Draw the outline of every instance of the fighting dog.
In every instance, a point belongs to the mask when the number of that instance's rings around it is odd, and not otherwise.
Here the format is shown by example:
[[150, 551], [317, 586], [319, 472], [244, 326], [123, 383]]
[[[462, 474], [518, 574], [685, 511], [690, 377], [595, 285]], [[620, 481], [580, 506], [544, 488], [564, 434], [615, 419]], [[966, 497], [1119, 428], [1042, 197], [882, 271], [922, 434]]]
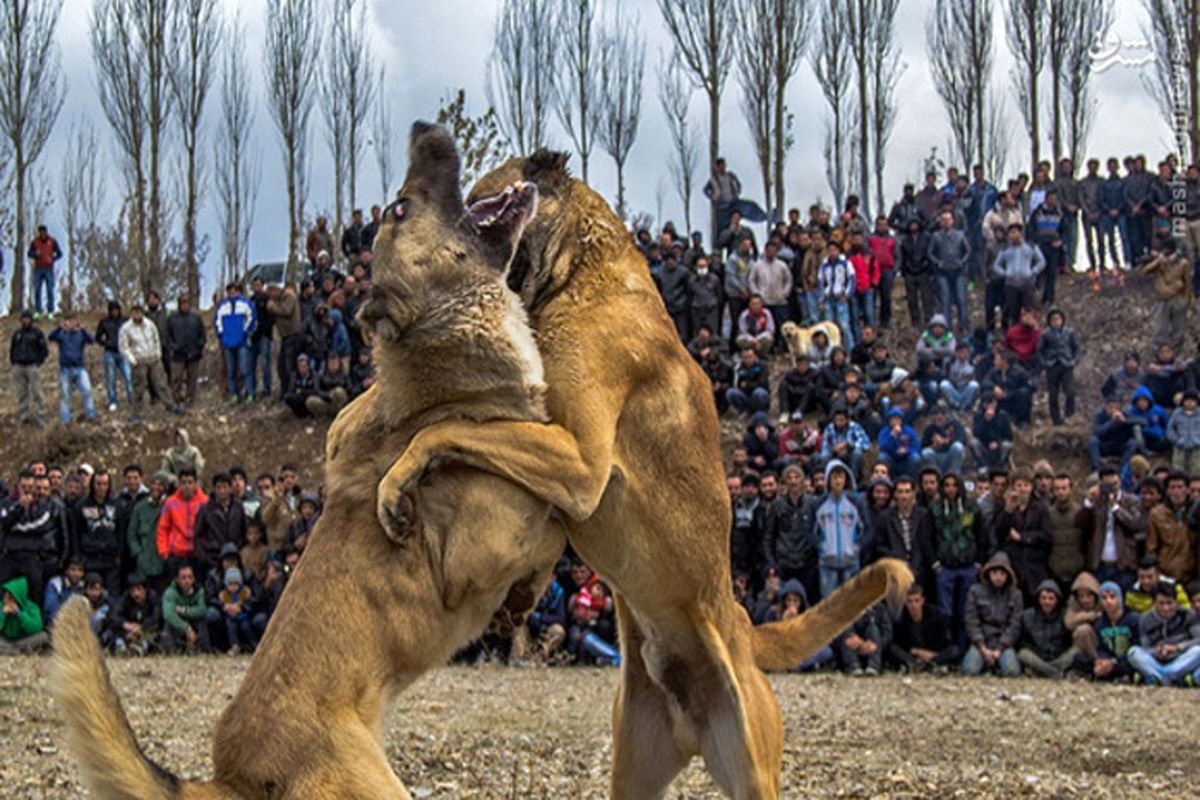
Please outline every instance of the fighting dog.
[[375, 335], [379, 390], [359, 397], [336, 421], [337, 447], [328, 449], [326, 506], [236, 695], [223, 712], [214, 735], [214, 778], [204, 783], [179, 780], [143, 756], [111, 684], [82, 598], [67, 605], [57, 619], [52, 683], [86, 787], [103, 800], [177, 798], [184, 800], [360, 800], [410, 797], [387, 763], [379, 736], [382, 711], [395, 694], [477, 635], [497, 612], [511, 624], [534, 605], [565, 545], [565, 533], [547, 503], [504, 478], [463, 465], [450, 465], [410, 495], [412, 523], [391, 537], [376, 520], [376, 485], [416, 430], [444, 418], [546, 421], [541, 367], [522, 305], [500, 280], [525, 224], [534, 213], [536, 188], [519, 182], [465, 209], [461, 200], [457, 153], [445, 131], [417, 124], [410, 139], [410, 166], [399, 202], [390, 208], [376, 242], [376, 293], [362, 313]]

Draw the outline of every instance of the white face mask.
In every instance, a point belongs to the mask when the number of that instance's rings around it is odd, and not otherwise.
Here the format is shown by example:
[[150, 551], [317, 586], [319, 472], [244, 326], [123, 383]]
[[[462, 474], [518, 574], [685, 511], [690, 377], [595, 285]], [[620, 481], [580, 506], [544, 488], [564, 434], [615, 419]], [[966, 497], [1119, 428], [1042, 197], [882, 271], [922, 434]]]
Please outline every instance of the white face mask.
[[697, 274], [701, 276], [706, 275], [709, 271], [707, 267], [699, 267], [697, 270]]

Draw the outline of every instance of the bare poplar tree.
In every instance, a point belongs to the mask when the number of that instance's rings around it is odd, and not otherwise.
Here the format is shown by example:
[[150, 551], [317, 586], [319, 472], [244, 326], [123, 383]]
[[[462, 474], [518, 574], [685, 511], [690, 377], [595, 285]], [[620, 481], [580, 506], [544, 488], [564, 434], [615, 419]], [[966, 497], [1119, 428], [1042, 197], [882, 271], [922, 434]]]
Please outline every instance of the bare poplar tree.
[[1095, 115], [1097, 103], [1090, 92], [1093, 60], [1092, 48], [1097, 40], [1102, 39], [1112, 22], [1113, 7], [1112, 0], [1077, 0], [1068, 7], [1070, 34], [1064, 54], [1061, 85], [1067, 140], [1067, 152], [1075, 165], [1079, 165], [1085, 156], [1085, 148]]
[[65, 87], [55, 35], [63, 0], [5, 0], [0, 5], [0, 129], [9, 152], [14, 209], [12, 238], [15, 251], [9, 313], [15, 313], [25, 304], [25, 253], [29, 215], [35, 209], [30, 186], [31, 173], [55, 125], [65, 97]]
[[367, 35], [367, 3], [362, 0], [334, 0], [331, 28], [332, 35], [337, 40], [330, 42], [329, 58], [337, 62], [341, 80], [344, 84], [345, 118], [345, 179], [348, 202], [351, 208], [356, 206], [358, 169], [366, 144], [365, 130], [378, 94], [378, 85], [375, 80], [375, 62]]
[[[730, 27], [733, 22], [733, 0], [658, 0], [658, 4], [677, 53], [686, 67], [693, 85], [705, 92], [709, 105], [709, 150], [708, 169], [713, 172], [719, 154], [720, 100], [734, 56], [733, 37]], [[710, 224], [713, 242], [719, 232], [716, 228], [716, 212], [714, 204], [710, 209]]]
[[186, 283], [190, 296], [199, 298], [200, 272], [197, 257], [197, 218], [202, 201], [203, 167], [199, 157], [201, 120], [212, 80], [220, 22], [217, 0], [177, 0], [174, 9], [172, 59], [169, 72], [171, 89], [179, 112], [179, 122], [185, 161], [184, 214], [183, 231]]
[[[1188, 136], [1191, 156], [1193, 160], [1200, 156], [1200, 0], [1142, 0], [1151, 24], [1144, 32], [1151, 45], [1154, 56], [1152, 72], [1142, 74], [1143, 84], [1155, 99], [1168, 126], [1174, 130], [1177, 110], [1188, 122]], [[1176, 90], [1177, 84], [1186, 87], [1186, 92], [1180, 93]]]
[[266, 74], [271, 115], [279, 134], [286, 175], [289, 223], [288, 280], [295, 281], [299, 262], [298, 255], [307, 189], [308, 126], [312, 109], [314, 88], [316, 83], [316, 59], [312, 58], [320, 40], [320, 28], [316, 14], [316, 0], [268, 0], [266, 40]]
[[503, 0], [496, 22], [493, 49], [488, 61], [486, 89], [488, 101], [496, 110], [504, 134], [521, 155], [527, 155], [546, 143], [550, 118], [556, 105], [559, 27], [555, 12], [555, 0]]
[[340, 33], [337, 9], [341, 4], [341, 0], [334, 0], [335, 13], [322, 48], [323, 55], [317, 68], [317, 84], [319, 95], [319, 109], [324, 125], [324, 135], [332, 158], [334, 191], [333, 233], [335, 240], [339, 240], [344, 227], [346, 194], [345, 190], [348, 170], [348, 88], [341, 71], [341, 59], [337, 53]]
[[659, 71], [658, 95], [667, 123], [672, 145], [672, 158], [669, 164], [669, 170], [679, 198], [683, 206], [685, 225], [688, 231], [692, 231], [690, 205], [699, 155], [699, 144], [689, 116], [693, 88], [687, 83], [677, 56], [664, 55], [660, 56], [660, 64], [665, 64]]
[[603, 114], [597, 132], [598, 143], [613, 159], [616, 166], [618, 187], [617, 210], [622, 219], [626, 216], [624, 166], [637, 135], [640, 119], [645, 58], [645, 40], [638, 34], [636, 18], [630, 25], [624, 22], [618, 10], [609, 30], [602, 34], [600, 40], [600, 77]]
[[844, 43], [848, 34], [845, 16], [839, 6], [841, 0], [824, 0], [818, 11], [819, 24], [813, 50], [810, 54], [810, 63], [831, 112], [831, 118], [826, 124], [823, 149], [826, 162], [826, 176], [833, 194], [835, 206], [840, 209], [845, 198], [849, 168], [848, 157], [849, 120], [853, 118], [855, 110], [851, 102], [851, 74], [848, 54]]
[[[871, 103], [870, 133], [875, 181], [876, 208], [880, 214], [885, 210], [884, 199], [883, 174], [886, 163], [887, 146], [894, 129], [897, 110], [894, 88], [905, 70], [899, 58], [895, 34], [896, 15], [899, 7], [899, 0], [876, 0], [872, 23], [869, 29], [869, 62], [870, 68], [869, 83]], [[865, 207], [867, 198], [862, 199]]]
[[738, 0], [736, 7], [736, 28], [739, 32], [735, 54], [737, 66], [737, 79], [742, 91], [742, 110], [753, 143], [763, 185], [763, 205], [770, 211], [774, 195], [772, 189], [775, 172], [773, 168], [773, 125], [775, 118], [773, 105], [776, 95], [774, 90], [775, 44], [775, 21], [772, 16], [774, 0]]
[[72, 307], [82, 298], [78, 277], [87, 257], [87, 243], [99, 220], [104, 217], [107, 196], [104, 172], [99, 162], [100, 147], [96, 131], [88, 121], [72, 126], [60, 170], [59, 186], [67, 247], [66, 259], [67, 267], [65, 299], [64, 306]]
[[1032, 165], [1036, 165], [1041, 160], [1040, 145], [1041, 128], [1040, 123], [1039, 79], [1046, 62], [1048, 17], [1047, 10], [1048, 0], [1005, 0], [1007, 8], [1006, 21], [1006, 36], [1009, 48], [1017, 62], [1013, 68], [1012, 79], [1022, 114], [1030, 140]]
[[[1055, 164], [1064, 155], [1062, 138], [1063, 130], [1063, 102], [1062, 91], [1066, 82], [1065, 65], [1068, 49], [1078, 33], [1070, 28], [1077, 20], [1074, 6], [1081, 0], [1046, 0], [1046, 48], [1051, 88], [1050, 113], [1052, 156]], [[1089, 40], [1087, 47], [1093, 46], [1093, 40]]]
[[132, 3], [135, 12], [133, 17], [145, 71], [145, 117], [148, 146], [147, 152], [149, 185], [147, 230], [148, 236], [148, 269], [142, 283], [143, 293], [153, 290], [163, 291], [164, 277], [162, 273], [166, 227], [162, 199], [163, 191], [162, 166], [167, 128], [173, 108], [173, 97], [170, 87], [170, 66], [168, 53], [171, 46], [169, 2], [165, 0], [124, 0]]
[[784, 178], [786, 154], [793, 144], [794, 138], [790, 132], [790, 116], [786, 106], [786, 90], [801, 65], [810, 34], [811, 24], [811, 4], [792, 0], [774, 0], [772, 14], [775, 23], [774, 60], [773, 84], [775, 93], [774, 106], [774, 178], [776, 207], [782, 215], [785, 205], [785, 187]]
[[858, 191], [864, 210], [869, 200], [870, 190], [870, 126], [871, 106], [870, 95], [871, 51], [870, 43], [872, 23], [871, 15], [875, 12], [873, 0], [843, 0], [838, 13], [844, 14], [847, 37], [845, 46], [849, 51], [853, 66], [857, 103], [857, 124], [854, 129], [858, 155]]
[[252, 147], [254, 116], [253, 101], [250, 93], [249, 66], [246, 59], [246, 31], [238, 19], [226, 28], [221, 64], [220, 82], [219, 123], [214, 145], [216, 195], [222, 228], [222, 285], [247, 269], [249, 244], [260, 177], [260, 163], [256, 148]]
[[587, 183], [589, 159], [595, 143], [595, 132], [600, 120], [599, 97], [599, 65], [597, 52], [596, 11], [596, 0], [561, 0], [561, 7], [558, 14], [564, 71], [561, 77], [558, 94], [558, 116], [580, 159], [582, 180]]
[[990, 159], [987, 130], [990, 118], [989, 105], [992, 95], [990, 89], [993, 60], [993, 32], [990, 0], [937, 0], [926, 22], [926, 46], [935, 86], [951, 124], [957, 156], [964, 168], [977, 164], [986, 164]]
[[987, 120], [982, 132], [984, 143], [984, 159], [980, 162], [984, 167], [987, 175], [996, 178], [1007, 174], [1008, 160], [1011, 143], [1011, 127], [1009, 123], [1007, 110], [1003, 93], [997, 90], [992, 90], [992, 95], [987, 104]]
[[381, 65], [378, 77], [378, 95], [372, 125], [372, 138], [380, 182], [381, 192], [379, 196], [386, 203], [393, 190], [392, 181], [394, 170], [394, 155], [395, 151], [393, 119], [385, 91], [386, 84], [386, 69]]

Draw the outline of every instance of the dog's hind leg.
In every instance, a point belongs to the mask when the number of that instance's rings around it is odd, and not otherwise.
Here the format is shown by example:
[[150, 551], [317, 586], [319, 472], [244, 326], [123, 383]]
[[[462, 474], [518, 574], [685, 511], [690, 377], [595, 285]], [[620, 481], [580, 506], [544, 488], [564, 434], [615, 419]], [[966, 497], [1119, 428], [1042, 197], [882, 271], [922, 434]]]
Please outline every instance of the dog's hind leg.
[[651, 800], [662, 797], [674, 777], [686, 766], [692, 754], [681, 749], [676, 737], [672, 712], [667, 695], [649, 676], [641, 650], [645, 640], [624, 603], [619, 598], [616, 606], [623, 655], [620, 684], [614, 701], [613, 739], [614, 761], [611, 779], [611, 799], [616, 800]]
[[343, 723], [330, 722], [332, 735], [331, 751], [313, 760], [316, 764], [306, 768], [280, 797], [284, 800], [412, 800], [411, 796], [391, 768], [378, 739], [365, 725], [356, 719]]

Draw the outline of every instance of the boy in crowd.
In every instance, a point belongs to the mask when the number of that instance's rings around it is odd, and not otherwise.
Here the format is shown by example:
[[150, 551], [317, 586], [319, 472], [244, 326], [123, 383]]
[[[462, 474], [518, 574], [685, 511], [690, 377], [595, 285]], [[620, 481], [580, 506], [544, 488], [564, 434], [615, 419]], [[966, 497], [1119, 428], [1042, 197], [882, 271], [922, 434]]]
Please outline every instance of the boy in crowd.
[[970, 645], [964, 657], [961, 668], [964, 675], [979, 675], [986, 668], [997, 670], [1002, 677], [1018, 677], [1021, 672], [1021, 665], [1015, 649], [1021, 632], [1023, 603], [1016, 576], [1005, 553], [999, 551], [982, 568], [979, 582], [968, 591], [966, 607], [966, 629]]
[[857, 619], [837, 641], [838, 648], [845, 673], [854, 676], [877, 676], [882, 670], [883, 655], [891, 640], [893, 626], [890, 612], [884, 604], [878, 604]]
[[22, 577], [16, 577], [3, 584], [0, 591], [3, 597], [2, 618], [0, 618], [0, 655], [9, 655], [33, 652], [50, 647], [50, 640], [44, 630], [42, 615], [37, 603], [29, 598], [26, 579]]
[[1200, 645], [1195, 640], [1196, 615], [1191, 609], [1178, 603], [1175, 585], [1160, 581], [1154, 590], [1154, 606], [1140, 617], [1138, 629], [1138, 644], [1128, 652], [1128, 661], [1145, 682], [1154, 685], [1195, 685], [1195, 673], [1200, 670]]
[[849, 468], [841, 461], [835, 458], [826, 465], [824, 472], [824, 493], [810, 504], [807, 514], [806, 528], [811, 531], [818, 544], [819, 558], [819, 584], [822, 598], [827, 597], [859, 571], [861, 547], [870, 539], [869, 519], [861, 503], [855, 496], [855, 479]]
[[1081, 354], [1079, 339], [1074, 329], [1066, 325], [1065, 313], [1060, 308], [1051, 308], [1047, 316], [1047, 326], [1041, 333], [1037, 347], [1038, 364], [1045, 370], [1051, 418], [1054, 425], [1062, 425], [1064, 414], [1059, 403], [1060, 392], [1065, 393], [1065, 419], [1075, 414], [1076, 397], [1074, 382], [1074, 371]]
[[1189, 475], [1200, 475], [1200, 391], [1194, 388], [1189, 388], [1184, 391], [1182, 404], [1171, 412], [1166, 431], [1166, 437], [1172, 448], [1171, 464], [1174, 469]]
[[145, 655], [157, 650], [162, 626], [162, 605], [157, 593], [148, 587], [146, 577], [139, 572], [134, 572], [129, 577], [127, 590], [111, 611], [108, 618], [108, 642], [116, 653]]
[[1076, 659], [1076, 668], [1096, 680], [1123, 680], [1133, 673], [1128, 660], [1129, 651], [1139, 639], [1139, 615], [1125, 608], [1122, 590], [1117, 583], [1109, 581], [1100, 585], [1099, 589], [1101, 613], [1093, 624], [1094, 637], [1096, 642], [1096, 653], [1094, 659], [1082, 651]]
[[1022, 646], [1018, 653], [1019, 660], [1031, 673], [1042, 677], [1061, 678], [1074, 661], [1077, 651], [1071, 644], [1071, 635], [1065, 626], [1061, 590], [1053, 579], [1045, 579], [1038, 587], [1036, 595], [1036, 607], [1024, 609], [1022, 619]]

